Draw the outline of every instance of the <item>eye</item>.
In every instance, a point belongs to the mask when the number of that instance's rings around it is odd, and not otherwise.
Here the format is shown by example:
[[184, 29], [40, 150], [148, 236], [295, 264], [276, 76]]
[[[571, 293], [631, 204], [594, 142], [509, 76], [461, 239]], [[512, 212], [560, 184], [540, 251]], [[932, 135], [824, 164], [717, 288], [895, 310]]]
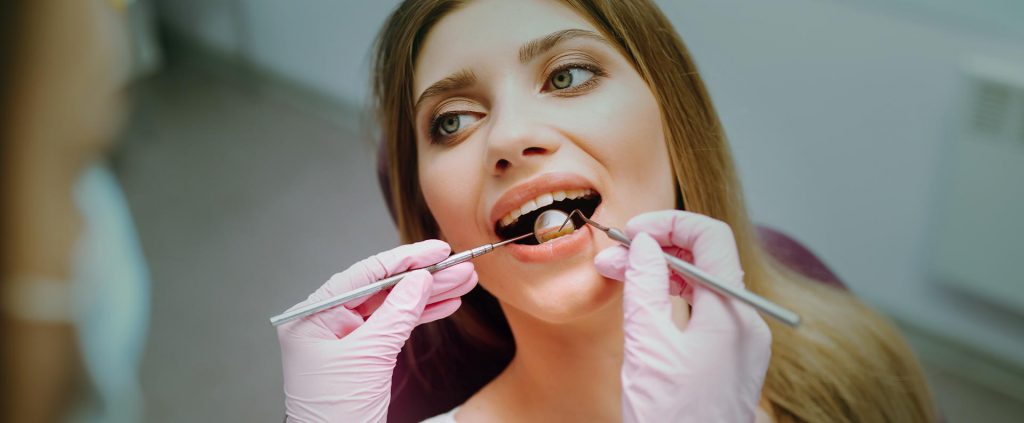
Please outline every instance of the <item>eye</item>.
[[548, 84], [552, 90], [560, 90], [569, 89], [581, 86], [589, 81], [595, 76], [595, 72], [589, 69], [575, 65], [554, 72], [549, 78]]
[[474, 114], [470, 113], [451, 112], [440, 115], [433, 122], [433, 128], [431, 133], [443, 136], [449, 136], [456, 133], [465, 126], [469, 125], [477, 121], [478, 117]]

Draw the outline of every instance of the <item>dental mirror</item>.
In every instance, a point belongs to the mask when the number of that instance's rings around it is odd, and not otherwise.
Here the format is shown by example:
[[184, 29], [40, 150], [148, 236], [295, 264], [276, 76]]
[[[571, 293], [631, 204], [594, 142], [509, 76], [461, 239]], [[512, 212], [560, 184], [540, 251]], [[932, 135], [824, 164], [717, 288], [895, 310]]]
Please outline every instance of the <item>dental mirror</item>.
[[534, 234], [539, 244], [543, 243], [562, 236], [571, 234], [576, 229], [574, 224], [564, 225], [570, 216], [561, 210], [554, 209], [550, 209], [541, 213], [535, 221], [534, 228]]

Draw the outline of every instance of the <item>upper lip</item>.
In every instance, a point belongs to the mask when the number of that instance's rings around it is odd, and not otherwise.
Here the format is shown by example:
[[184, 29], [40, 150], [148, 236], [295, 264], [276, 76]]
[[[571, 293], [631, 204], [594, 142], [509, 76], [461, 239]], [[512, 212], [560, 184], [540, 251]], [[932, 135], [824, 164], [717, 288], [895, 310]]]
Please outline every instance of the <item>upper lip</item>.
[[521, 183], [507, 190], [495, 203], [490, 214], [490, 221], [492, 228], [503, 217], [513, 210], [522, 206], [526, 201], [531, 200], [542, 194], [560, 190], [577, 189], [592, 189], [596, 190], [591, 182], [578, 174], [568, 173], [547, 173]]

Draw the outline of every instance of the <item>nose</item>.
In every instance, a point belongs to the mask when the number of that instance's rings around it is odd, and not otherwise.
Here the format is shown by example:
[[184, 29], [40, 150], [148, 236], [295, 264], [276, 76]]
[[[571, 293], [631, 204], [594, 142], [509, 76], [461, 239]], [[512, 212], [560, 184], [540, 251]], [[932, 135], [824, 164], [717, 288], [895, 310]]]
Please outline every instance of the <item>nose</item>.
[[506, 112], [499, 116], [492, 113], [492, 126], [488, 135], [488, 162], [492, 166], [492, 174], [499, 176], [515, 171], [527, 171], [538, 168], [556, 152], [561, 144], [561, 140], [557, 131], [540, 118], [532, 115], [527, 111], [520, 113], [524, 108], [517, 108], [516, 112]]

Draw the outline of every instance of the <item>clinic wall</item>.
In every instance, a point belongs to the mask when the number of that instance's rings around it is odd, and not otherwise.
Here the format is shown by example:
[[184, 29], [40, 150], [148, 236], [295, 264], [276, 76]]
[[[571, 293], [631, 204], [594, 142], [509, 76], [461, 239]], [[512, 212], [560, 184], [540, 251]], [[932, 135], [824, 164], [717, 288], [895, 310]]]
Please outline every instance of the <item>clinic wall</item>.
[[[860, 297], [901, 320], [982, 348], [999, 357], [1024, 366], [1024, 345], [1019, 316], [995, 310], [935, 285], [928, 274], [929, 231], [944, 149], [948, 144], [961, 83], [961, 63], [975, 54], [1024, 60], [1023, 37], [1005, 33], [987, 33], [901, 13], [887, 13], [883, 7], [859, 7], [850, 2], [795, 0], [758, 2], [728, 1], [658, 1], [694, 54], [727, 129], [741, 173], [750, 210], [756, 220], [787, 231], [819, 253]], [[380, 24], [398, 1], [278, 2], [267, 0], [230, 3], [176, 0], [159, 2], [161, 16], [166, 26], [222, 51], [351, 104], [362, 104], [368, 93], [367, 54]]]
[[175, 32], [229, 56], [264, 69], [332, 96], [347, 103], [361, 105], [368, 96], [370, 48], [383, 21], [399, 2], [395, 0], [364, 1], [356, 0], [327, 1], [323, 0], [290, 1], [256, 0], [213, 2], [202, 0], [158, 0], [159, 13], [164, 24]]
[[822, 1], [791, 0], [767, 2], [663, 2], [662, 6], [690, 47], [718, 108], [733, 147], [752, 215], [757, 221], [779, 227], [807, 243], [826, 260], [859, 296], [900, 320], [980, 348], [1019, 365], [1024, 364], [1024, 336], [1021, 316], [996, 310], [937, 285], [931, 278], [928, 263], [936, 197], [942, 194], [943, 158], [953, 140], [963, 95], [962, 66], [974, 57], [986, 56], [1024, 63], [1023, 37], [1019, 38], [938, 23], [900, 13]]

